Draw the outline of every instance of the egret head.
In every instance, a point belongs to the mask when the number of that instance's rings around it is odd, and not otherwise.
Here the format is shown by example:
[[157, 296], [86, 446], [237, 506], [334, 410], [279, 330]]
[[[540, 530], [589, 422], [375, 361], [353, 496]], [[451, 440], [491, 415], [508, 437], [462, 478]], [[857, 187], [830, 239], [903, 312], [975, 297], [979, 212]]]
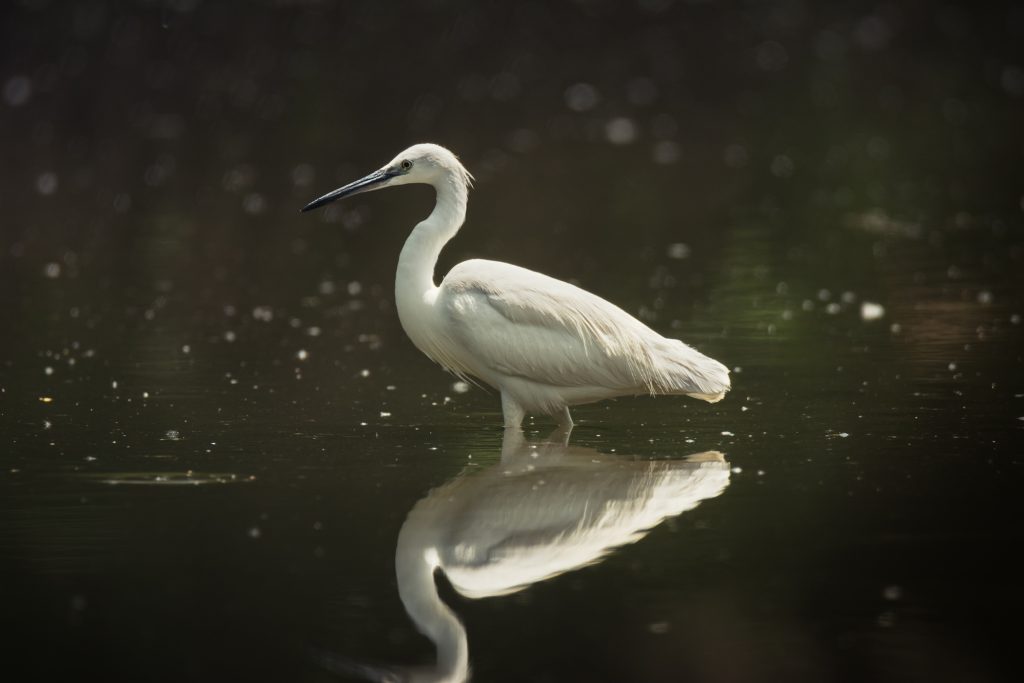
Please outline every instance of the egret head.
[[384, 166], [361, 179], [337, 189], [314, 200], [302, 208], [302, 212], [314, 209], [341, 198], [392, 186], [419, 183], [437, 186], [444, 181], [455, 182], [463, 187], [471, 185], [472, 177], [452, 152], [436, 144], [423, 143], [409, 147]]

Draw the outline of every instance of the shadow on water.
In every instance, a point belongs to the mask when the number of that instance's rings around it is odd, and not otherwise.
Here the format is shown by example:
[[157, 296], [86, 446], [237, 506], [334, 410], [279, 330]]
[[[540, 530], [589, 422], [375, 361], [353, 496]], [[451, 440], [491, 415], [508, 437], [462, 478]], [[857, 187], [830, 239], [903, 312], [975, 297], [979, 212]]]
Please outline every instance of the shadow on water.
[[510, 595], [534, 584], [601, 561], [615, 549], [638, 541], [659, 524], [723, 493], [730, 482], [730, 465], [719, 451], [706, 451], [675, 460], [645, 461], [601, 453], [594, 449], [569, 445], [569, 433], [558, 429], [544, 441], [530, 442], [519, 431], [507, 430], [502, 443], [500, 461], [482, 471], [466, 470], [422, 498], [409, 513], [398, 534], [395, 562], [399, 596], [412, 622], [438, 647], [435, 665], [417, 668], [369, 665], [324, 652], [313, 653], [323, 667], [339, 674], [381, 681], [466, 681], [471, 674], [467, 630], [457, 614], [440, 598], [435, 578], [439, 570], [461, 596], [473, 599]]

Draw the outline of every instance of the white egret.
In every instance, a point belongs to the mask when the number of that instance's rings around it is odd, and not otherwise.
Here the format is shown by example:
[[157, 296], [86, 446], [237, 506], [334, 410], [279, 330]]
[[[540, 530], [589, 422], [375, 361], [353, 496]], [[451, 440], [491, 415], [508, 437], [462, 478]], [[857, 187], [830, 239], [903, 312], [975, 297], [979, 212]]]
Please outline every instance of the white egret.
[[715, 403], [730, 389], [729, 369], [678, 340], [663, 337], [620, 308], [580, 288], [527, 269], [501, 262], [476, 259], [457, 264], [437, 287], [433, 273], [441, 249], [458, 232], [465, 219], [471, 176], [452, 152], [435, 144], [417, 144], [402, 152], [381, 169], [310, 202], [304, 212], [344, 197], [392, 186], [416, 183], [433, 185], [437, 203], [429, 216], [414, 227], [400, 254], [395, 283], [396, 306], [402, 326], [415, 345], [430, 358], [461, 378], [476, 378], [500, 390], [505, 428], [519, 428], [526, 412], [551, 414], [565, 427], [573, 424], [567, 407], [618, 396], [648, 394], [687, 395]]

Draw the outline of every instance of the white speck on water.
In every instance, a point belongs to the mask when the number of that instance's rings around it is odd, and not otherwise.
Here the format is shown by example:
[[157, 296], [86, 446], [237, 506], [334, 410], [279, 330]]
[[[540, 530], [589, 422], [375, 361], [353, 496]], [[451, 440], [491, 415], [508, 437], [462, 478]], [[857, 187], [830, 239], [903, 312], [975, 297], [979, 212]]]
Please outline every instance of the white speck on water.
[[261, 528], [255, 526], [248, 529], [247, 535], [252, 539], [259, 539], [262, 534]]
[[252, 315], [254, 319], [264, 322], [269, 322], [273, 320], [273, 311], [270, 306], [261, 305], [253, 308]]
[[115, 380], [111, 382], [111, 385], [112, 389], [117, 389], [118, 387], [118, 382]]
[[191, 349], [190, 345], [186, 344], [181, 347], [181, 349], [182, 353], [186, 354], [190, 354]]
[[600, 101], [600, 96], [597, 90], [590, 84], [581, 82], [572, 85], [567, 88], [564, 94], [565, 104], [572, 110], [576, 112], [583, 112], [588, 111], [594, 107]]
[[978, 303], [985, 305], [991, 304], [993, 300], [993, 296], [991, 292], [986, 290], [984, 290], [978, 293], [977, 298]]
[[681, 156], [680, 146], [675, 141], [667, 140], [663, 140], [656, 143], [653, 148], [652, 153], [653, 160], [657, 163], [663, 165], [669, 165], [677, 162]]
[[54, 371], [52, 367], [48, 366], [47, 365], [44, 369], [44, 374], [48, 376], [52, 375]]
[[347, 287], [347, 291], [350, 296], [355, 296], [359, 295], [362, 291], [362, 284], [357, 281], [353, 281], [348, 283]]
[[300, 163], [293, 168], [291, 174], [293, 184], [297, 187], [306, 187], [312, 184], [315, 178], [315, 169], [310, 163]]
[[230, 343], [235, 341], [237, 337], [235, 331], [227, 330], [223, 336], [224, 340]]
[[658, 635], [664, 635], [670, 631], [670, 626], [669, 622], [663, 622], [655, 622], [648, 625], [648, 631], [653, 634]]
[[841, 310], [841, 304], [834, 302], [830, 302], [826, 307], [826, 312], [831, 315], [837, 315]]
[[691, 253], [691, 249], [686, 243], [673, 243], [668, 246], [667, 253], [669, 258], [680, 260], [689, 257]]
[[746, 406], [742, 406], [741, 408], [741, 412], [745, 412], [749, 410], [750, 409]]
[[737, 374], [741, 374], [743, 370], [744, 369], [740, 366], [735, 366], [732, 371], [733, 373]]
[[54, 194], [58, 188], [59, 183], [57, 174], [53, 172], [49, 171], [39, 175], [36, 180], [36, 189], [38, 193], [45, 196]]
[[605, 127], [605, 135], [609, 142], [618, 145], [624, 145], [632, 143], [636, 140], [638, 133], [636, 125], [631, 119], [624, 117], [619, 117], [609, 120]]
[[44, 276], [50, 279], [55, 279], [59, 277], [61, 273], [61, 265], [56, 262], [50, 262], [45, 265], [43, 271]]
[[52, 428], [52, 422], [48, 420], [44, 420], [44, 421], [43, 425], [44, 429], [48, 429]]
[[1010, 319], [1011, 324], [1015, 325], [1020, 324], [1022, 318], [1020, 314], [1011, 314]]
[[460, 394], [466, 393], [470, 390], [470, 386], [467, 382], [463, 381], [457, 381], [452, 384], [452, 389], [455, 393]]
[[900, 334], [902, 330], [901, 324], [896, 323], [890, 324], [890, 332], [893, 334]]
[[845, 432], [841, 432], [837, 435], [841, 438], [847, 438], [849, 435], [849, 433]]
[[695, 442], [695, 440], [691, 438], [688, 438], [683, 440], [686, 442], [684, 443], [691, 444]]
[[306, 330], [306, 334], [311, 337], [318, 337], [321, 333], [321, 329], [317, 326], [311, 326]]
[[865, 301], [861, 303], [860, 312], [861, 318], [866, 321], [876, 320], [885, 316], [885, 308], [880, 304], [873, 302]]
[[243, 210], [250, 215], [257, 215], [263, 213], [266, 209], [267, 204], [264, 196], [256, 192], [247, 194], [243, 200]]
[[882, 592], [883, 598], [889, 601], [896, 601], [901, 599], [903, 595], [903, 590], [901, 586], [895, 585], [885, 586]]
[[301, 361], [306, 361], [309, 355], [305, 349], [300, 349], [296, 354], [296, 358]]
[[743, 470], [740, 466], [733, 466], [730, 471], [734, 474], [741, 474]]
[[828, 301], [831, 297], [831, 293], [829, 289], [821, 288], [817, 294], [817, 298], [821, 301]]
[[773, 176], [780, 178], [788, 178], [792, 176], [795, 170], [795, 165], [792, 159], [788, 155], [780, 154], [774, 157], [770, 165], [770, 170]]
[[954, 362], [950, 362], [947, 367], [949, 371], [956, 371], [957, 369], [957, 364]]
[[144, 391], [142, 395], [142, 396], [144, 399], [148, 399], [149, 397], [150, 396], [148, 391]]
[[164, 439], [170, 441], [176, 441], [181, 440], [181, 436], [179, 430], [170, 429], [165, 432]]
[[3, 92], [3, 98], [6, 104], [13, 107], [21, 106], [27, 103], [31, 99], [32, 91], [32, 82], [29, 77], [22, 75], [16, 75], [8, 80], [4, 85]]
[[382, 418], [387, 418], [392, 416], [392, 413], [387, 411], [380, 411], [379, 416]]
[[365, 378], [369, 377], [371, 373], [369, 369], [362, 369], [359, 374], [361, 378], [362, 377]]
[[723, 431], [722, 430], [721, 435], [726, 436], [735, 436], [733, 435], [735, 434], [730, 431]]

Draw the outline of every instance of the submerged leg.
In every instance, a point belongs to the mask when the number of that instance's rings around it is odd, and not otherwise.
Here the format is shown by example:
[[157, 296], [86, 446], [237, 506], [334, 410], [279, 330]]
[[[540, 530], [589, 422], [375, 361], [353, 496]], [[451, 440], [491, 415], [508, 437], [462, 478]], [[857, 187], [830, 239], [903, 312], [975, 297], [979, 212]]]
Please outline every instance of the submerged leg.
[[501, 394], [503, 415], [504, 419], [504, 426], [506, 430], [513, 429], [517, 430], [521, 429], [522, 422], [525, 416], [525, 412], [518, 402], [510, 396], [507, 392], [503, 391]]
[[556, 418], [558, 423], [556, 429], [548, 436], [547, 441], [551, 443], [556, 443], [567, 447], [574, 424], [571, 418], [568, 407], [564, 407], [561, 413], [556, 413], [552, 416]]

